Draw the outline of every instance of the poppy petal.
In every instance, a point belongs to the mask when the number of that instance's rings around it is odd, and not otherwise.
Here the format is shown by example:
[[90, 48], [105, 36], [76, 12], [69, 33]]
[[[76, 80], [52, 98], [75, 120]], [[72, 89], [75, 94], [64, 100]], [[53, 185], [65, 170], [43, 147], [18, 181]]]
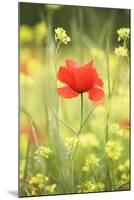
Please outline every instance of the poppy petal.
[[89, 97], [89, 99], [93, 101], [97, 101], [101, 100], [104, 96], [104, 92], [103, 89], [98, 87], [99, 88], [93, 88], [88, 91]]
[[78, 67], [78, 64], [73, 60], [66, 60], [65, 62], [67, 67], [70, 68], [74, 68]]
[[71, 70], [69, 70], [65, 67], [60, 67], [59, 71], [58, 72], [57, 77], [61, 82], [65, 83], [70, 86], [72, 86], [74, 82], [74, 76], [72, 72], [71, 74]]
[[92, 60], [86, 64], [85, 63], [85, 67], [93, 67], [93, 60]]
[[95, 85], [96, 85], [96, 84], [98, 80], [98, 74], [97, 74], [95, 69], [92, 66], [92, 62], [93, 64], [92, 60], [91, 62], [81, 67], [79, 67], [74, 70], [73, 71], [75, 78], [75, 86], [74, 90], [80, 92], [85, 92], [89, 90]]
[[104, 83], [103, 82], [102, 80], [98, 78], [97, 84], [95, 84], [103, 88]]
[[66, 98], [71, 98], [76, 97], [80, 94], [76, 92], [69, 87], [67, 86], [63, 86], [65, 87], [59, 88], [57, 90], [58, 94], [63, 97]]

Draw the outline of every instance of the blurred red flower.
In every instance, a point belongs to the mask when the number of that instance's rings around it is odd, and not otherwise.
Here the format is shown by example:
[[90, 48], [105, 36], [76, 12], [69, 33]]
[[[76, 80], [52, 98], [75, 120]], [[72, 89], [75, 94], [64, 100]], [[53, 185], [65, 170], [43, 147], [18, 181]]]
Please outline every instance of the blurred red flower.
[[[32, 145], [36, 144], [36, 140], [32, 132], [31, 127], [27, 124], [25, 125], [20, 128], [20, 133], [25, 135], [28, 140], [28, 136], [29, 138], [29, 140], [30, 144], [34, 144]], [[42, 130], [41, 128], [39, 131], [39, 128], [36, 134], [38, 134], [36, 136], [39, 144], [43, 144], [44, 143], [46, 138], [45, 139], [46, 136]]]
[[29, 75], [29, 69], [28, 62], [24, 62], [20, 64], [20, 72], [26, 75]]
[[98, 101], [102, 99], [104, 97], [103, 84], [102, 80], [99, 77], [94, 67], [93, 69], [93, 61], [90, 62], [82, 66], [78, 66], [78, 65], [75, 61], [71, 60], [66, 60], [66, 66], [61, 66], [58, 72], [57, 77], [61, 82], [65, 84], [65, 86], [61, 88], [58, 88], [57, 91], [59, 95], [65, 98], [71, 98], [76, 97], [81, 93], [87, 92], [88, 94], [89, 99], [93, 101]]
[[126, 118], [127, 119], [123, 119], [120, 123], [123, 128], [129, 129], [131, 127], [130, 122], [130, 120]]

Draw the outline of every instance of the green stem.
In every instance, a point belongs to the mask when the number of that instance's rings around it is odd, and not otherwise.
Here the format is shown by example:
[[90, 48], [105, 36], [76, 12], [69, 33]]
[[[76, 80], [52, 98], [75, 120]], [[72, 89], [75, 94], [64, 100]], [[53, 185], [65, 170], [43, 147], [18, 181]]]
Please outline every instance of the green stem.
[[28, 165], [28, 161], [30, 149], [30, 140], [29, 142], [30, 137], [30, 133], [28, 133], [28, 141], [26, 155], [26, 157], [25, 166], [23, 179], [25, 184], [26, 182], [27, 173]]
[[[59, 122], [65, 126], [67, 129], [68, 127], [68, 131], [69, 129], [73, 134], [77, 135], [77, 132], [79, 131], [75, 131], [73, 127], [72, 127], [67, 123], [58, 117], [51, 107], [52, 106], [48, 106], [50, 107], [52, 112], [56, 118], [57, 118]], [[86, 116], [83, 120], [81, 127], [81, 131], [87, 121], [90, 117], [93, 112], [97, 106], [97, 104], [90, 110], [89, 111]]]
[[[31, 127], [31, 131], [33, 135], [36, 145], [37, 148], [39, 152], [40, 160], [41, 161], [40, 164], [40, 168], [42, 172], [42, 173], [44, 176], [45, 179], [45, 170], [42, 157], [40, 154], [40, 147], [37, 136], [36, 126], [33, 120], [31, 115], [23, 108], [22, 107], [22, 111], [26, 116], [29, 122]], [[26, 159], [28, 159], [27, 157]]]
[[109, 57], [109, 41], [107, 37], [106, 43], [107, 41], [106, 46], [106, 53], [107, 67], [107, 74], [108, 88], [108, 110], [106, 120], [107, 121], [106, 126], [106, 132], [105, 130], [106, 134], [106, 143], [108, 140], [108, 135], [109, 129], [109, 125], [110, 111], [110, 105], [111, 95], [110, 80], [110, 72]]
[[[106, 53], [107, 69], [107, 73], [108, 89], [108, 109], [106, 119], [106, 123], [105, 138], [107, 144], [109, 137], [108, 132], [109, 134], [109, 127], [110, 111], [110, 107], [111, 95], [110, 80], [110, 71], [109, 56], [109, 41], [107, 37], [106, 44]], [[110, 175], [110, 171], [108, 161], [107, 162], [106, 171], [108, 179], [108, 190], [112, 191], [111, 190], [111, 184]]]
[[82, 123], [82, 127], [81, 127], [82, 129], [85, 124], [87, 120], [88, 118], [89, 120], [89, 118], [95, 109], [97, 105], [97, 103], [88, 113], [84, 119]]
[[79, 136], [81, 132], [83, 120], [83, 93], [81, 93], [81, 108], [80, 121], [80, 126], [78, 131], [76, 135], [77, 139], [77, 142], [75, 147], [74, 152], [72, 156], [72, 158], [70, 155], [68, 160], [69, 162], [71, 158], [71, 162], [74, 158], [78, 147], [79, 137]]
[[107, 71], [108, 85], [108, 95], [110, 99], [110, 89], [111, 91], [110, 86], [110, 71], [109, 58], [109, 41], [107, 37], [106, 44], [106, 53], [107, 67]]
[[97, 187], [97, 188], [99, 192], [99, 189], [97, 183], [98, 182], [93, 170], [92, 167], [90, 167], [91, 173]]
[[69, 125], [61, 119], [59, 118], [58, 117], [59, 122], [60, 122], [67, 128], [74, 134], [76, 135], [77, 134], [75, 130]]
[[80, 129], [78, 134], [80, 134], [81, 128], [82, 128], [83, 116], [83, 93], [81, 93], [81, 118], [80, 125]]

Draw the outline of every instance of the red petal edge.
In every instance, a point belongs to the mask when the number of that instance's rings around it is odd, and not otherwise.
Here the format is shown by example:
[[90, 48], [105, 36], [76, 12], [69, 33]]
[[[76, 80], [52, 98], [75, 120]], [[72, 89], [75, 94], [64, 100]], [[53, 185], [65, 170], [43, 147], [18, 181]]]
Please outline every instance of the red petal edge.
[[74, 68], [78, 67], [78, 64], [73, 60], [66, 60], [65, 62], [67, 67], [70, 68]]
[[67, 86], [63, 86], [65, 87], [59, 88], [57, 90], [58, 94], [63, 97], [66, 98], [71, 98], [76, 97], [80, 94], [76, 92], [69, 87]]
[[90, 100], [93, 101], [99, 101], [104, 97], [104, 93], [103, 89], [99, 88], [93, 88], [88, 91], [89, 97]]

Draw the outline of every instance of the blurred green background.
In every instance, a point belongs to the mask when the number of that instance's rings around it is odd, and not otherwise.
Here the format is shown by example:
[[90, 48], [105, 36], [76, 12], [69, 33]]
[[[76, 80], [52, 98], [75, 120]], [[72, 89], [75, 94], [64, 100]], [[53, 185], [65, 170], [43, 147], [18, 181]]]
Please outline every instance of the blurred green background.
[[[69, 32], [71, 31], [71, 26], [73, 26], [72, 23], [76, 23], [73, 25], [79, 28], [81, 25], [81, 20], [83, 21], [82, 24], [82, 28], [84, 33], [94, 42], [100, 46], [106, 45], [105, 44], [105, 37], [108, 36], [110, 40], [113, 45], [116, 43], [116, 30], [120, 28], [121, 27], [129, 27], [130, 25], [130, 10], [126, 9], [103, 8], [91, 7], [87, 7], [71, 6], [65, 5], [67, 6], [62, 6], [61, 8], [56, 10], [53, 14], [53, 21], [52, 28], [56, 28], [57, 26], [62, 27]], [[25, 24], [32, 26], [39, 22], [40, 21], [42, 17], [41, 18], [42, 13], [44, 14], [46, 21], [47, 19], [50, 11], [44, 4], [28, 3], [20, 3], [20, 25]], [[80, 20], [80, 16], [81, 14], [81, 18]], [[99, 37], [101, 36], [102, 38]]]

